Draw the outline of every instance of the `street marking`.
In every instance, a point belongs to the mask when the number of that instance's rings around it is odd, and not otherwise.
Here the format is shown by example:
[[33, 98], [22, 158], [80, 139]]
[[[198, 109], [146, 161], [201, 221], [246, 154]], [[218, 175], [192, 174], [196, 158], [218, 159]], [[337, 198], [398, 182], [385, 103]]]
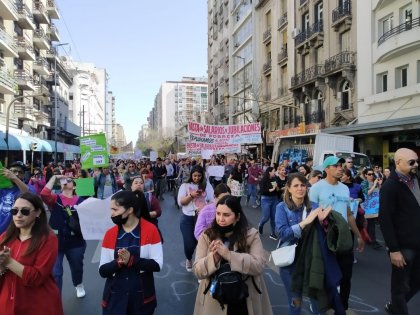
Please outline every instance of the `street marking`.
[[[193, 282], [194, 281], [179, 280], [181, 281], [176, 281], [171, 283], [171, 287], [175, 296], [179, 302], [181, 301], [181, 297], [188, 295], [192, 293], [196, 294], [197, 288], [198, 290], [198, 285], [197, 281]], [[177, 286], [183, 284], [192, 285], [193, 287], [193, 289], [185, 292], [178, 292], [177, 290]]]
[[[171, 271], [171, 266], [168, 264], [166, 264], [164, 263], [162, 268], [160, 272], [156, 273], [154, 273], [154, 277], [156, 278], [160, 278], [161, 279], [166, 278], [170, 275]], [[164, 270], [165, 270], [165, 273], [161, 272]]]

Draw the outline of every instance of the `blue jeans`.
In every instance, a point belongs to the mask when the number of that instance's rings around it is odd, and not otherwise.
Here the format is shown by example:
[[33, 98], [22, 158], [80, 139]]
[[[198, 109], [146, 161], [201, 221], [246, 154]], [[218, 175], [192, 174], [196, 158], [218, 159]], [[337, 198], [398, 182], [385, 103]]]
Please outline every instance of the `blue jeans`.
[[[288, 299], [288, 303], [289, 315], [299, 315], [301, 314], [302, 296], [299, 294], [291, 291], [292, 276], [294, 269], [294, 265], [286, 267], [280, 268], [280, 275], [284, 285], [287, 295]], [[324, 315], [327, 313], [320, 313], [318, 309], [318, 305], [316, 300], [310, 299], [311, 308], [312, 314]], [[301, 303], [299, 306], [295, 306], [292, 301], [297, 298], [300, 299]]]
[[76, 286], [83, 282], [83, 265], [84, 255], [86, 248], [86, 243], [85, 246], [72, 248], [67, 249], [59, 251], [53, 269], [53, 275], [58, 287], [61, 293], [62, 288], [63, 264], [64, 255], [65, 255], [69, 263], [72, 279], [73, 285]]
[[263, 196], [265, 195], [261, 196], [261, 201], [262, 217], [260, 221], [259, 226], [264, 226], [265, 223], [270, 219], [271, 233], [275, 235], [275, 219], [276, 207], [278, 203], [278, 199], [277, 196]]
[[194, 235], [195, 222], [196, 217], [194, 216], [188, 216], [184, 214], [183, 213], [180, 222], [180, 228], [183, 238], [184, 247], [184, 251], [185, 257], [189, 260], [191, 260], [195, 249], [198, 243]]
[[254, 198], [254, 202], [256, 205], [257, 197], [256, 192], [257, 184], [252, 184], [248, 183], [247, 186], [247, 201], [249, 202], [251, 199], [252, 196]]

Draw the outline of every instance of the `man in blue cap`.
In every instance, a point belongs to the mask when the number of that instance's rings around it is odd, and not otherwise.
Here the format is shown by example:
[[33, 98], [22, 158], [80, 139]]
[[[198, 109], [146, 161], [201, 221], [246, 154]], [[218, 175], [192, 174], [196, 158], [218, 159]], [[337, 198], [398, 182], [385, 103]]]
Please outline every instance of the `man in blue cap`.
[[[339, 212], [348, 223], [349, 227], [357, 238], [358, 245], [357, 250], [361, 252], [364, 248], [364, 242], [356, 225], [355, 219], [350, 209], [350, 195], [349, 188], [340, 181], [343, 174], [343, 167], [344, 159], [334, 156], [330, 156], [324, 160], [322, 165], [326, 176], [311, 187], [309, 194], [310, 200], [320, 206], [324, 209], [331, 206], [333, 210]], [[336, 258], [342, 273], [342, 279], [340, 285], [340, 296], [344, 309], [348, 310], [348, 303], [351, 287], [351, 282], [353, 263], [354, 259], [353, 250], [348, 251], [350, 252], [336, 254]]]

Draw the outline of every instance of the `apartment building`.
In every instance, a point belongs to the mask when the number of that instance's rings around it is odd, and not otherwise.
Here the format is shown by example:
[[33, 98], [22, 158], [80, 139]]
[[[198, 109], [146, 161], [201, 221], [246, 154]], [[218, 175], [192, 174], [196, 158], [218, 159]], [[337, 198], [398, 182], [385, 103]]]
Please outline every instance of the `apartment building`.
[[106, 104], [105, 109], [105, 126], [106, 136], [108, 140], [108, 143], [115, 145], [115, 131], [114, 131], [116, 124], [116, 118], [115, 113], [116, 101], [115, 96], [114, 96], [112, 91], [108, 91], [107, 94]]
[[[55, 143], [51, 139], [58, 140], [61, 144], [58, 148], [60, 154], [64, 152], [64, 142], [70, 144], [74, 142], [74, 138], [80, 135], [80, 131], [68, 116], [68, 89], [71, 83], [67, 73], [57, 56], [57, 43], [60, 39], [58, 30], [52, 22], [60, 17], [58, 9], [53, 0], [0, 0], [0, 125], [3, 130], [9, 129], [10, 133], [8, 144], [13, 159], [26, 159], [26, 152], [30, 150], [30, 143], [39, 142], [38, 150], [42, 158], [46, 155], [51, 155]], [[67, 146], [76, 153], [79, 148], [71, 146]], [[7, 121], [8, 106], [10, 110], [9, 121]]]
[[359, 70], [357, 75], [358, 87], [358, 119], [356, 124], [330, 131], [356, 136], [361, 151], [367, 152], [372, 158], [374, 162], [388, 166], [391, 162], [394, 152], [401, 147], [408, 147], [420, 154], [420, 57], [419, 53], [420, 45], [420, 1], [411, 0], [399, 0], [393, 1], [379, 0], [371, 1], [358, 1], [357, 19], [359, 28], [357, 39], [358, 55], [357, 66]]
[[[253, 94], [252, 88], [253, 84], [253, 36], [254, 13], [252, 0], [236, 0], [232, 1], [220, 0], [208, 0], [208, 65], [209, 87], [209, 108], [210, 116], [209, 123], [222, 124], [235, 124], [251, 122], [255, 119], [252, 115], [253, 102], [245, 99], [251, 99]], [[229, 98], [224, 99], [227, 94]]]
[[187, 134], [187, 125], [189, 121], [194, 121], [202, 123], [206, 122], [206, 118], [208, 111], [208, 83], [207, 78], [201, 77], [184, 77], [179, 81], [167, 81], [161, 85], [159, 92], [155, 98], [154, 108], [149, 114], [148, 121], [150, 130], [156, 130], [161, 137], [168, 138], [175, 137], [180, 148], [184, 145]]

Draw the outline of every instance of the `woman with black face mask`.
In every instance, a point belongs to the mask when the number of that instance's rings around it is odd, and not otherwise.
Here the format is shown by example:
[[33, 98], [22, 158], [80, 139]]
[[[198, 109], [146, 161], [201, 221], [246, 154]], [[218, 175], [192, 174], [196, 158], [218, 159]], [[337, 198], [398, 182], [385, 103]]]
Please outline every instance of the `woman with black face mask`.
[[104, 315], [121, 314], [131, 314], [136, 315], [153, 314], [157, 305], [154, 282], [153, 272], [158, 272], [162, 269], [163, 259], [162, 245], [159, 233], [155, 225], [145, 219], [141, 214], [148, 212], [146, 201], [140, 203], [138, 197], [145, 198], [143, 194], [139, 197], [129, 191], [120, 191], [113, 195], [111, 201], [111, 219], [115, 225], [107, 231], [103, 239], [99, 272], [106, 280], [103, 296], [102, 307]]
[[[200, 235], [196, 251], [196, 257], [193, 267], [193, 271], [198, 278], [204, 280], [200, 282], [195, 304], [194, 315], [201, 315], [206, 314], [211, 315], [226, 314], [230, 315], [239, 314], [243, 315], [252, 314], [273, 314], [267, 290], [262, 274], [265, 264], [264, 251], [258, 231], [248, 226], [248, 222], [243, 212], [238, 198], [229, 195], [223, 197], [218, 201], [216, 209], [216, 216], [211, 226]], [[241, 273], [248, 288], [249, 296], [234, 304], [226, 304], [223, 308], [227, 307], [227, 311], [221, 307], [218, 300], [214, 299], [211, 294], [211, 290], [206, 289], [214, 279], [213, 275], [222, 267], [226, 268], [225, 264], [230, 264], [230, 270]]]

